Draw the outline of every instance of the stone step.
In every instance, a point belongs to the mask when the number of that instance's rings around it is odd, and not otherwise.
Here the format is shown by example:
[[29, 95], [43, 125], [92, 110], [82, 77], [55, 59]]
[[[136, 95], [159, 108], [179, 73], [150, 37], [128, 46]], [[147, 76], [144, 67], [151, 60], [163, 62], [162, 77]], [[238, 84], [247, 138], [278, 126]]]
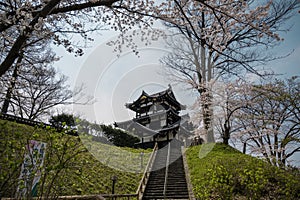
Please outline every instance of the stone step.
[[170, 196], [174, 196], [181, 195], [179, 196], [187, 195], [188, 197], [188, 192], [186, 191], [166, 191], [166, 195]]
[[[179, 198], [183, 198], [181, 197], [185, 198], [189, 198], [188, 194], [186, 193], [178, 193], [174, 195], [175, 194], [170, 194], [166, 193], [165, 196], [171, 198], [169, 197], [177, 198], [175, 197]], [[147, 193], [149, 194], [145, 194], [144, 197], [148, 197], [149, 199], [149, 197], [156, 198], [160, 196], [164, 196], [164, 194], [162, 193]]]
[[173, 188], [167, 187], [166, 192], [170, 193], [171, 192], [176, 192], [174, 193], [179, 192], [177, 193], [181, 192], [188, 193], [187, 188], [188, 187], [181, 187]]
[[186, 184], [186, 182], [181, 182], [175, 183], [167, 182], [167, 186], [170, 187], [174, 187], [183, 186], [181, 185], [185, 186]]
[[176, 181], [185, 180], [185, 176], [184, 175], [180, 176], [178, 175], [174, 175], [172, 176], [168, 176], [167, 180], [170, 181], [168, 180], [173, 181], [173, 180]]
[[[186, 192], [182, 192], [174, 193], [176, 192], [172, 193], [166, 192], [166, 194], [164, 194], [168, 197], [183, 197], [188, 198], [188, 193]], [[150, 192], [146, 194], [143, 196], [151, 197], [149, 196], [155, 197], [160, 196], [164, 196], [164, 195], [161, 191], [160, 193], [156, 192]]]
[[181, 187], [175, 188], [177, 187], [173, 188], [167, 187], [166, 191], [169, 192], [188, 192], [186, 187], [184, 188], [185, 187]]
[[168, 177], [167, 180], [169, 182], [175, 183], [178, 182], [186, 182], [185, 179], [185, 177], [180, 177], [182, 176], [178, 177]]

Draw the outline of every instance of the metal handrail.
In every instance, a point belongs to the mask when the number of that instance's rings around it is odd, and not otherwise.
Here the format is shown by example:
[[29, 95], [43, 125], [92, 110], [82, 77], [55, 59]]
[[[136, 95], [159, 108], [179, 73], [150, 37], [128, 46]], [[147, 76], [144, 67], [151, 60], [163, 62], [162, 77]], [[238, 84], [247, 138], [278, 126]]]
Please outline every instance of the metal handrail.
[[170, 141], [168, 144], [168, 149], [166, 163], [165, 178], [164, 184], [164, 188], [163, 192], [164, 198], [166, 195], [167, 184], [168, 174], [169, 163], [170, 155]]
[[[33, 120], [20, 117], [4, 113], [0, 113], [0, 119], [15, 122], [20, 124], [24, 124], [29, 126], [43, 128], [49, 127], [54, 128], [59, 132], [65, 129], [63, 126], [54, 125], [46, 123]], [[70, 134], [68, 133], [72, 134], [70, 135], [77, 136], [77, 130], [70, 130], [70, 131], [65, 133]]]
[[154, 147], [147, 164], [143, 174], [143, 176], [141, 180], [138, 188], [136, 194], [137, 194], [137, 198], [140, 199], [141, 199], [142, 195], [140, 194], [143, 194], [145, 188], [143, 187], [147, 184], [149, 175], [151, 171], [154, 160], [155, 159], [158, 147], [158, 146], [157, 142], [156, 142]]
[[[31, 126], [42, 126], [44, 127], [49, 126], [54, 127], [50, 124], [45, 123], [32, 120], [16, 116], [4, 113], [0, 113], [0, 119], [6, 120], [19, 123], [22, 124], [28, 125]], [[54, 128], [56, 128], [55, 126]]]

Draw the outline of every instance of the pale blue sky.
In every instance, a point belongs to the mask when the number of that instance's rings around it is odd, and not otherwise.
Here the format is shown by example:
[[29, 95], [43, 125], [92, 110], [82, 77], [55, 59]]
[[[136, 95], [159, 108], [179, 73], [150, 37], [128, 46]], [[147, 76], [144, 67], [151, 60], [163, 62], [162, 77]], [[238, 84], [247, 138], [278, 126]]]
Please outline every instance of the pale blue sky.
[[[133, 55], [129, 49], [125, 50], [119, 58], [112, 52], [112, 48], [106, 45], [107, 41], [117, 38], [117, 32], [104, 31], [99, 35], [94, 36], [95, 41], [90, 44], [90, 48], [85, 49], [85, 55], [81, 57], [75, 57], [65, 52], [63, 48], [55, 48], [58, 54], [62, 57], [60, 61], [54, 64], [63, 73], [69, 77], [69, 82], [72, 87], [77, 83], [82, 81], [86, 84], [88, 88], [86, 92], [95, 97], [96, 103], [88, 108], [80, 108], [78, 113], [99, 122], [111, 123], [115, 121], [125, 120], [132, 117], [132, 113], [128, 112], [124, 105], [127, 102], [132, 101], [141, 93], [142, 89], [146, 89], [149, 93], [165, 89], [170, 82], [157, 73], [162, 70], [158, 59], [169, 50], [162, 47], [162, 41], [153, 42], [152, 46], [145, 47], [140, 42], [140, 57]], [[293, 51], [291, 55], [284, 59], [272, 61], [265, 67], [270, 68], [276, 72], [287, 76], [300, 75], [300, 14], [296, 13], [294, 17], [288, 21], [287, 26], [293, 25], [290, 32], [280, 34], [284, 39], [280, 46], [269, 50], [280, 55], [285, 55]], [[186, 90], [181, 87], [173, 86], [177, 97], [183, 104], [190, 105], [193, 101], [192, 93]]]
[[274, 61], [269, 63], [269, 66], [275, 70], [276, 72], [285, 74], [290, 75], [300, 75], [300, 13], [295, 13], [294, 17], [290, 19], [286, 26], [288, 27], [292, 25], [291, 31], [290, 31], [286, 33], [280, 33], [280, 36], [284, 38], [284, 40], [281, 44], [281, 45], [275, 48], [274, 51], [275, 52], [282, 55], [285, 55], [294, 50], [294, 51], [291, 55], [286, 58]]

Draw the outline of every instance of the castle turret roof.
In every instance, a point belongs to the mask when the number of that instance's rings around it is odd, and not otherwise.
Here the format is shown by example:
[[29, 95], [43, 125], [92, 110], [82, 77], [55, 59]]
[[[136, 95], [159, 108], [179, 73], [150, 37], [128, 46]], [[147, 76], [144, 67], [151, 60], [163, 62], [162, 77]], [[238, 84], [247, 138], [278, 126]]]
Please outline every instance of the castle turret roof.
[[177, 101], [170, 85], [169, 86], [166, 90], [156, 93], [150, 95], [148, 94], [144, 91], [142, 91], [142, 93], [137, 100], [133, 101], [135, 102], [125, 104], [126, 107], [138, 113], [143, 113], [149, 111], [150, 107], [155, 103], [159, 103], [167, 109], [170, 107], [174, 110], [178, 112], [181, 110], [185, 110], [186, 106], [181, 104]]

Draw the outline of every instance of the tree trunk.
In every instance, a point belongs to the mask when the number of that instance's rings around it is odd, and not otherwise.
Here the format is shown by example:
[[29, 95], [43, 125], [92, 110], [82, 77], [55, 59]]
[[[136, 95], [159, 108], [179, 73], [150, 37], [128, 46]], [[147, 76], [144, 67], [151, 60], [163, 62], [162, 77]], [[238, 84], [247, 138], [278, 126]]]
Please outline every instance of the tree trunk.
[[202, 106], [203, 120], [205, 132], [207, 142], [210, 143], [211, 143], [215, 142], [213, 128], [212, 124], [213, 120], [213, 111], [211, 101], [212, 101], [210, 93], [206, 85], [204, 91], [201, 95], [202, 100], [201, 104]]
[[243, 148], [243, 154], [246, 154], [247, 143], [245, 142], [244, 141]]
[[229, 131], [228, 134], [226, 130], [223, 137], [223, 144], [224, 144], [228, 145], [229, 143]]
[[229, 145], [227, 144], [229, 144], [230, 134], [230, 130], [231, 128], [228, 120], [226, 120], [224, 124], [224, 130], [222, 140], [223, 138], [223, 144]]
[[12, 94], [15, 88], [16, 83], [18, 75], [18, 71], [20, 66], [20, 64], [22, 60], [22, 56], [21, 55], [18, 59], [16, 64], [12, 75], [12, 79], [8, 88], [6, 92], [6, 93], [3, 105], [2, 106], [1, 113], [5, 113], [5, 115], [8, 111], [9, 106], [11, 98], [12, 98]]

